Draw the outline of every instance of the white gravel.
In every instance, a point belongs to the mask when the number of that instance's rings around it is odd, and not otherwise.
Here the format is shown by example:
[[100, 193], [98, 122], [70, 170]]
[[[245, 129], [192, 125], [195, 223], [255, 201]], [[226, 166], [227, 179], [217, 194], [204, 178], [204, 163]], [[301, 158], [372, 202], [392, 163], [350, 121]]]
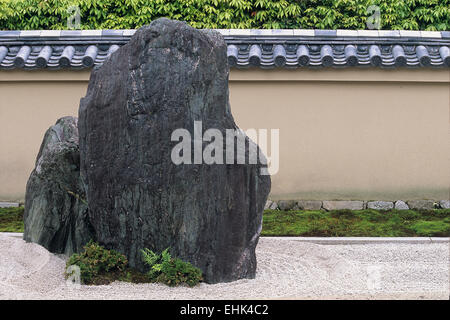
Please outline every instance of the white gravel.
[[262, 238], [257, 248], [258, 267], [256, 279], [212, 285], [202, 283], [194, 288], [181, 287], [173, 288], [158, 284], [134, 284], [119, 282], [104, 286], [76, 286], [67, 284], [63, 276], [65, 265], [64, 259], [50, 253], [39, 245], [27, 243], [16, 237], [0, 234], [0, 299], [449, 299], [449, 243], [411, 244], [320, 245], [301, 242]]

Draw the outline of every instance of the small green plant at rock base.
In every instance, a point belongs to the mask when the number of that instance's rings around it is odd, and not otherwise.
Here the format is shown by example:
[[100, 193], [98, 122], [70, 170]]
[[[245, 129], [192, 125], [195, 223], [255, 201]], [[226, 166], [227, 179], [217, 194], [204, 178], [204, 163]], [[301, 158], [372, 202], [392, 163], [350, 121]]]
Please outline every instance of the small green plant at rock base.
[[[116, 275], [125, 272], [128, 262], [125, 256], [113, 250], [108, 250], [91, 240], [84, 248], [84, 251], [78, 254], [73, 254], [69, 259], [65, 267], [67, 268], [72, 265], [77, 265], [80, 269], [80, 279], [83, 284], [105, 284], [111, 282], [112, 278], [112, 275]], [[68, 277], [72, 274], [66, 272], [64, 276]]]
[[197, 285], [202, 279], [202, 273], [200, 269], [193, 266], [191, 263], [183, 261], [178, 258], [173, 258], [169, 252], [169, 248], [165, 249], [160, 255], [146, 248], [141, 251], [143, 260], [150, 268], [147, 274], [150, 280], [154, 282], [160, 282], [170, 286], [175, 286], [183, 284], [186, 284], [191, 287]]

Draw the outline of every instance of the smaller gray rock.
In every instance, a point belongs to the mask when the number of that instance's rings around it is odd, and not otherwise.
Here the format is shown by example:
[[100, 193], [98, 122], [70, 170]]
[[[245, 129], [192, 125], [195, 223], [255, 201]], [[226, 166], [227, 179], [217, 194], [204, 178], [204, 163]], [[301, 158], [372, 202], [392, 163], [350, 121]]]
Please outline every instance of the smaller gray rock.
[[267, 200], [265, 206], [264, 205], [264, 210], [270, 209], [271, 204], [272, 206], [273, 201], [269, 200]]
[[322, 207], [322, 201], [310, 200], [301, 200], [297, 202], [297, 205], [300, 210], [320, 210]]
[[401, 200], [397, 200], [395, 203], [394, 208], [397, 210], [408, 210], [409, 208], [409, 207], [405, 202]]
[[24, 214], [24, 230], [23, 239], [27, 242], [37, 243], [53, 253], [61, 253], [69, 255], [75, 252], [79, 252], [88, 241], [94, 238], [89, 218], [84, 186], [80, 176], [80, 156], [79, 152], [77, 118], [71, 117], [63, 117], [47, 130], [37, 157], [35, 168], [32, 172], [27, 183], [26, 190]]
[[440, 207], [443, 209], [450, 209], [450, 200], [441, 200], [439, 203]]
[[346, 209], [353, 210], [360, 210], [364, 209], [364, 201], [353, 201], [342, 200], [338, 201], [323, 201], [323, 208], [328, 211], [333, 210], [342, 210]]
[[436, 203], [432, 200], [411, 200], [406, 202], [411, 209], [422, 210], [429, 210], [434, 209], [434, 204]]
[[367, 203], [367, 207], [368, 209], [381, 210], [389, 210], [394, 208], [394, 204], [393, 202], [381, 201], [370, 201]]
[[278, 205], [277, 202], [273, 201], [272, 202], [272, 203], [269, 208], [271, 210], [276, 210], [278, 209]]
[[282, 200], [278, 201], [278, 208], [281, 210], [286, 211], [294, 209], [295, 205], [296, 207], [296, 202], [293, 200]]

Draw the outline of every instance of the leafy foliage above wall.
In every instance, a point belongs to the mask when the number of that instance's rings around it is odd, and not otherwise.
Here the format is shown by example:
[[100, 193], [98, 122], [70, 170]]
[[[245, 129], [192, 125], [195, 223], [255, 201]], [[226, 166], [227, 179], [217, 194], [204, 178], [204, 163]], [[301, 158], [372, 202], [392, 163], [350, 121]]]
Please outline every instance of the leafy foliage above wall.
[[198, 28], [250, 28], [265, 29], [288, 28], [343, 29], [367, 29], [366, 21], [375, 13], [368, 8], [373, 5], [378, 6], [381, 20], [381, 29], [432, 30], [450, 30], [450, 0], [282, 0], [278, 1], [266, 0], [124, 0], [120, 1], [102, 0], [0, 0], [0, 30], [68, 29], [67, 19], [73, 21], [73, 15], [78, 11], [69, 7], [78, 6], [80, 14], [81, 29], [133, 29], [149, 23], [156, 18], [161, 17], [187, 21], [191, 26]]

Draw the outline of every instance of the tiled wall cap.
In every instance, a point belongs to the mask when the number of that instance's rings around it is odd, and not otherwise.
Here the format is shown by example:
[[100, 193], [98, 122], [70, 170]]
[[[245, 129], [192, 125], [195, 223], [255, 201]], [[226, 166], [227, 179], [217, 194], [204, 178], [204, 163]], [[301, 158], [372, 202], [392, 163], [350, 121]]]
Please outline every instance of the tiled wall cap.
[[303, 36], [310, 37], [314, 36], [314, 30], [310, 29], [294, 29], [293, 31], [293, 35], [296, 36]]
[[137, 29], [126, 29], [124, 30], [123, 31], [123, 36], [133, 36], [135, 34], [136, 30]]
[[61, 37], [65, 37], [67, 36], [71, 37], [76, 36], [81, 36], [81, 30], [62, 30], [61, 33]]
[[316, 29], [314, 30], [314, 34], [315, 36], [326, 37], [335, 37], [337, 33], [337, 31], [335, 30], [328, 30]]
[[361, 37], [379, 37], [379, 31], [377, 30], [358, 30], [358, 36]]
[[[446, 68], [450, 66], [450, 32], [378, 30], [336, 30], [290, 29], [272, 30], [238, 29], [215, 29], [224, 36], [228, 47], [227, 53], [230, 67], [245, 68], [253, 65], [261, 68], [286, 67], [344, 67], [361, 66], [388, 67], [442, 67]], [[79, 68], [102, 64], [106, 58], [129, 40], [136, 30], [129, 29], [125, 30], [61, 30], [0, 31], [0, 68], [23, 68], [28, 69], [39, 68], [59, 68], [64, 67]], [[42, 37], [42, 44], [38, 41]]]
[[84, 36], [102, 36], [103, 30], [81, 30], [81, 35]]
[[123, 34], [123, 30], [102, 30], [101, 35], [102, 37], [107, 36], [122, 36]]
[[441, 31], [441, 38], [450, 39], [450, 31]]
[[20, 35], [20, 31], [0, 31], [0, 37], [7, 38], [18, 38]]
[[248, 36], [252, 35], [252, 30], [250, 29], [229, 29], [229, 36]]
[[24, 31], [20, 31], [20, 36], [21, 38], [26, 37], [40, 37], [41, 33], [41, 31], [39, 30], [26, 30]]
[[378, 36], [381, 37], [400, 37], [400, 31], [396, 30], [379, 30], [378, 32]]
[[40, 36], [43, 37], [60, 37], [61, 33], [61, 30], [43, 30], [40, 32]]
[[340, 37], [344, 37], [342, 36], [349, 37], [357, 37], [358, 35], [358, 31], [356, 30], [342, 30], [338, 29], [337, 32], [337, 36]]
[[406, 30], [400, 30], [400, 36], [403, 37], [421, 37], [421, 33], [420, 31]]
[[441, 38], [441, 32], [435, 31], [420, 31], [421, 37], [426, 38]]

